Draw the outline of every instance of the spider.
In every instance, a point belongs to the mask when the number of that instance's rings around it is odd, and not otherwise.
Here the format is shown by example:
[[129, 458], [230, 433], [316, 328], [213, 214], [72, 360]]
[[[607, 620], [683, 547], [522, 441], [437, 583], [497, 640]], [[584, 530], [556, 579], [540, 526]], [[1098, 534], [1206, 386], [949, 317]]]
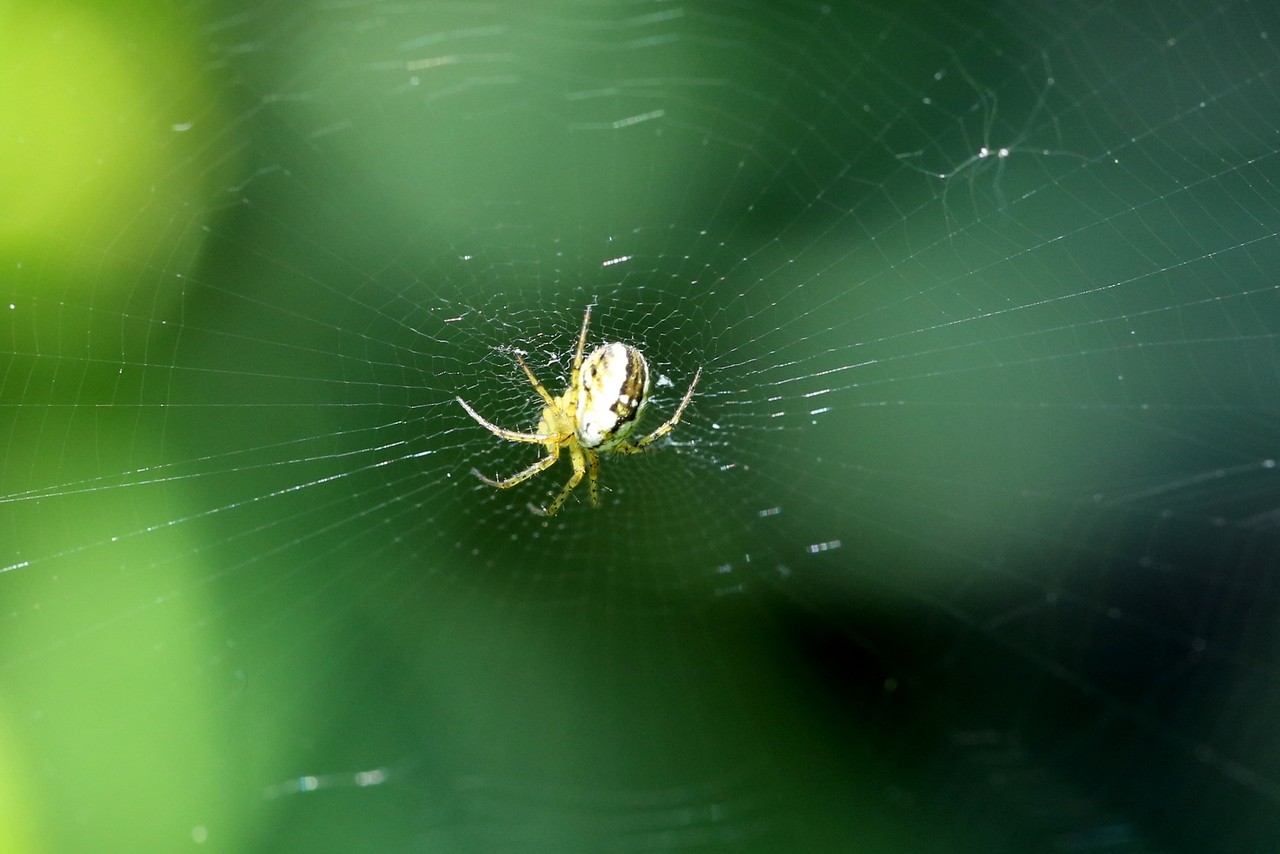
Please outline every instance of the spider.
[[546, 455], [526, 468], [506, 478], [490, 479], [475, 468], [471, 472], [487, 485], [500, 489], [512, 488], [555, 464], [563, 447], [568, 449], [574, 472], [555, 499], [545, 509], [529, 504], [531, 511], [548, 517], [556, 514], [586, 473], [593, 507], [599, 505], [598, 473], [600, 453], [634, 454], [645, 451], [676, 426], [691, 399], [701, 372], [699, 368], [672, 417], [652, 432], [634, 442], [629, 437], [647, 406], [650, 387], [649, 367], [643, 354], [636, 348], [619, 342], [600, 345], [583, 358], [591, 312], [590, 305], [586, 310], [575, 353], [567, 389], [557, 398], [550, 394], [518, 353], [516, 357], [526, 376], [545, 404], [535, 433], [518, 432], [499, 427], [481, 416], [460, 396], [456, 398], [468, 414], [483, 427], [505, 441], [543, 445]]

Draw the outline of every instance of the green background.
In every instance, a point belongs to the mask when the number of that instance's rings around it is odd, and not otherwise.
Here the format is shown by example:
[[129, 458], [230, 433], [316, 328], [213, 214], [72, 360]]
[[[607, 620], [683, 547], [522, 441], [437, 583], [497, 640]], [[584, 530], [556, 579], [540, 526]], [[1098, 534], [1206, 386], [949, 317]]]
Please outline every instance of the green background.
[[[0, 263], [4, 463], [0, 491], [0, 850], [583, 850], [1255, 850], [1277, 839], [1275, 438], [1279, 316], [1274, 14], [1245, 3], [1192, 11], [1118, 5], [469, 4], [203, 6], [56, 2], [0, 5]], [[519, 346], [555, 386], [587, 303], [597, 304], [592, 340], [634, 340], [669, 381], [653, 404], [666, 413], [699, 366], [704, 380], [671, 445], [645, 457], [604, 463], [607, 506], [592, 512], [581, 496], [550, 524], [524, 511], [565, 472], [513, 495], [489, 493], [467, 471], [518, 471], [530, 449], [499, 447], [453, 403], [461, 393], [494, 421], [519, 429], [537, 416], [509, 350]]]

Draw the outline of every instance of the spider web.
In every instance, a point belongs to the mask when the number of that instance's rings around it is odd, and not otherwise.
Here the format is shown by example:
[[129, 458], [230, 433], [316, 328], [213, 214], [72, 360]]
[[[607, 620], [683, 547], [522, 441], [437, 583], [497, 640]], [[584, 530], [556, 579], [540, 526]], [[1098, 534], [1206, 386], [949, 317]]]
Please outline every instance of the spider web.
[[[0, 793], [4, 850], [84, 850], [109, 837], [136, 851], [195, 842], [226, 851], [433, 847], [449, 850], [1259, 850], [1280, 841], [1276, 614], [1279, 216], [1276, 12], [1258, 2], [1170, 8], [1165, 4], [307, 4], [277, 3], [155, 6], [148, 16], [62, 4], [12, 13], [1, 87], [22, 119], [0, 142], [9, 175], [0, 187], [5, 462], [0, 481]], [[520, 353], [553, 395], [563, 391], [585, 308], [593, 306], [588, 346], [622, 340], [643, 350], [655, 379], [644, 431], [668, 418], [699, 368], [702, 378], [681, 423], [648, 454], [602, 458], [600, 509], [581, 486], [554, 519], [530, 514], [569, 478], [568, 460], [512, 490], [494, 491], [469, 474], [509, 475], [537, 459], [537, 447], [502, 442], [466, 416], [457, 395], [504, 428], [533, 430], [542, 405], [514, 358]]]

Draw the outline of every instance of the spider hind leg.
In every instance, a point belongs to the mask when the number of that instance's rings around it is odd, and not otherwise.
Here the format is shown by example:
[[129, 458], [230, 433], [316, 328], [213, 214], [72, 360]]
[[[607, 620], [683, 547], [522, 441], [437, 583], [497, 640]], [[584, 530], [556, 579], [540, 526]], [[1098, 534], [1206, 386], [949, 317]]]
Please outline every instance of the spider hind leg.
[[701, 374], [701, 368], [699, 368], [673, 415], [663, 424], [646, 436], [635, 442], [622, 445], [614, 450], [627, 454], [640, 453], [650, 448], [652, 443], [670, 433], [679, 422], [692, 397]]

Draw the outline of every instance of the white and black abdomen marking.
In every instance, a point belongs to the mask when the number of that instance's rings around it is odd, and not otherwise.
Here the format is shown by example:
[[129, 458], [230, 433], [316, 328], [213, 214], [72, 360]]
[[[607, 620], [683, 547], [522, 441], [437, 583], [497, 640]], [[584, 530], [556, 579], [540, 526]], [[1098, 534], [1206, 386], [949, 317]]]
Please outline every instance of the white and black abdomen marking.
[[639, 418], [646, 404], [650, 385], [650, 376], [646, 360], [637, 348], [616, 342], [601, 346], [591, 352], [582, 363], [576, 415], [576, 432], [581, 446], [594, 450], [608, 450], [623, 443]]

